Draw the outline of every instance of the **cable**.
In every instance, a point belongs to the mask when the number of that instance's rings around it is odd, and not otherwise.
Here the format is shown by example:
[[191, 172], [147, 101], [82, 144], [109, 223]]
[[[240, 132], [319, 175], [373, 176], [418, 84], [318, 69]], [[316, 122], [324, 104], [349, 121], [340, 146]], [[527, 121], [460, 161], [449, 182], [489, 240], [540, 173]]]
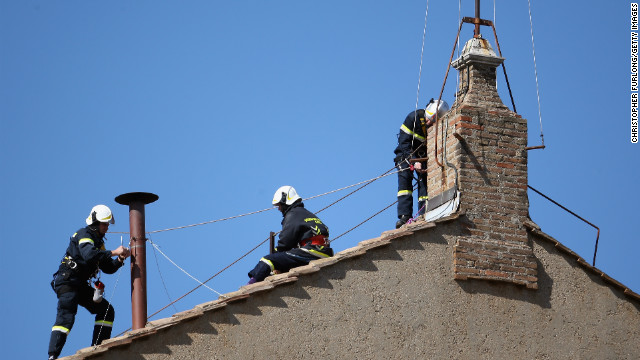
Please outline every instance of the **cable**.
[[158, 246], [149, 239], [148, 240], [155, 249], [159, 252], [170, 262], [185, 274], [203, 286], [220, 296], [224, 296], [222, 294], [208, 286], [190, 274], [185, 270], [178, 265], [172, 260], [163, 252], [160, 250]]
[[265, 208], [265, 209], [243, 214], [220, 219], [203, 222], [194, 224], [165, 229], [152, 231], [151, 232], [147, 232], [147, 234], [150, 234], [162, 232], [176, 230], [181, 229], [198, 226], [223, 221], [255, 214], [271, 210], [273, 210], [273, 208]]
[[377, 177], [373, 178], [354, 184], [338, 189], [334, 190], [307, 198], [303, 199], [303, 201], [305, 201], [319, 197], [327, 195], [347, 189], [361, 184], [374, 181], [387, 176], [395, 174], [403, 170], [397, 170], [399, 171], [388, 173], [396, 167], [393, 167], [393, 168], [389, 170], [381, 175]]
[[[172, 299], [169, 293], [168, 289], [164, 280], [164, 278], [160, 269], [157, 255], [156, 251], [155, 246], [153, 247], [155, 260], [159, 275], [160, 275], [161, 281], [165, 290], [165, 292], [170, 302], [172, 301]], [[174, 305], [173, 307], [175, 312], [178, 312], [176, 307]], [[149, 237], [149, 241], [153, 244], [152, 240]]]
[[[105, 315], [101, 323], [96, 340], [100, 338], [100, 336], [103, 326], [104, 328], [104, 323], [106, 320], [109, 308], [112, 307], [110, 301], [105, 312]], [[116, 277], [116, 281], [114, 285], [112, 293], [115, 294], [115, 293], [121, 272], [120, 270], [124, 265], [117, 270], [118, 276]], [[93, 347], [95, 349], [97, 348], [98, 344], [94, 344]]]
[[539, 119], [540, 123], [540, 129], [541, 133], [540, 134], [542, 145], [544, 147], [544, 139], [542, 123], [541, 112], [539, 89], [538, 77], [536, 60], [535, 49], [532, 20], [531, 6], [531, 2], [532, 1], [528, 0], [528, 5], [530, 25], [531, 32], [532, 46], [533, 57], [534, 65], [534, 69], [536, 84], [536, 90], [538, 106]]
[[397, 199], [396, 201], [392, 203], [368, 218], [357, 225], [346, 231], [330, 241], [330, 243], [333, 242], [343, 236], [370, 220], [374, 217], [378, 215], [397, 203]]
[[[427, 2], [425, 14], [425, 18], [423, 32], [421, 52], [420, 58], [419, 69], [418, 81], [415, 107], [414, 118], [413, 128], [414, 130], [416, 125], [417, 119], [417, 113], [419, 102], [419, 95], [420, 91], [421, 79], [423, 60], [424, 48], [426, 36], [427, 18], [428, 16], [429, 0]], [[416, 137], [412, 135], [412, 149]], [[425, 135], [425, 142], [426, 140], [426, 133]]]
[[[270, 240], [267, 238], [227, 266], [216, 273], [204, 281], [201, 282], [196, 279], [200, 284], [196, 287], [147, 317], [147, 321], [151, 318], [190, 294], [202, 286], [206, 286], [205, 284], [244, 258], [264, 244], [266, 242]], [[378, 177], [367, 180], [358, 184], [366, 183], [366, 184], [346, 195], [315, 213], [318, 213], [330, 207], [375, 181], [381, 178], [405, 170], [401, 170], [394, 172], [390, 172], [396, 167], [394, 166]], [[364, 221], [330, 241], [334, 241], [360, 226], [387, 209], [397, 203], [397, 200], [382, 210], [373, 215]], [[355, 184], [347, 187], [323, 194], [308, 198], [309, 199], [321, 196], [357, 185]], [[116, 336], [119, 336], [130, 330], [130, 328]], [[150, 241], [154, 247], [158, 248], [156, 245]], [[166, 257], [159, 249], [157, 250]], [[220, 296], [224, 296], [221, 293]]]
[[359, 188], [355, 190], [335, 201], [327, 206], [316, 212], [317, 213], [319, 213], [323, 211], [341, 201], [347, 197], [350, 196], [356, 192], [367, 186], [376, 180], [385, 176], [386, 176], [403, 171], [408, 170], [408, 169], [401, 170], [388, 174], [391, 170], [396, 169], [395, 165], [394, 167], [388, 170], [380, 176], [376, 178], [372, 179], [367, 183]]
[[[151, 234], [181, 229], [203, 225], [224, 221], [242, 217], [259, 213], [275, 209], [273, 207], [267, 208], [247, 213], [228, 217], [204, 222], [170, 228], [160, 230], [156, 230], [145, 233], [147, 234]], [[353, 184], [334, 190], [307, 198], [303, 199], [304, 201], [324, 196], [366, 183], [372, 182], [381, 178], [395, 174], [404, 170], [399, 170], [396, 172], [390, 172], [394, 167], [377, 177], [376, 177]], [[109, 232], [115, 234], [129, 234], [129, 232]]]

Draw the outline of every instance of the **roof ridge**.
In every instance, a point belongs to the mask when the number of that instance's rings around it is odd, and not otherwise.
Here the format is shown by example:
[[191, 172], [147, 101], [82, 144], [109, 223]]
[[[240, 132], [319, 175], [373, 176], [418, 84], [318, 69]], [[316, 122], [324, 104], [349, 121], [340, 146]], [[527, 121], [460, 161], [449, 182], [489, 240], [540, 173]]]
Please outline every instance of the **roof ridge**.
[[631, 290], [630, 288], [616, 280], [601, 270], [590, 264], [586, 260], [556, 239], [542, 231], [538, 225], [531, 221], [523, 223], [529, 232], [548, 242], [552, 243], [557, 250], [573, 258], [576, 262], [579, 265], [586, 270], [600, 276], [605, 283], [621, 290], [625, 295], [634, 300], [640, 303], [640, 295]]

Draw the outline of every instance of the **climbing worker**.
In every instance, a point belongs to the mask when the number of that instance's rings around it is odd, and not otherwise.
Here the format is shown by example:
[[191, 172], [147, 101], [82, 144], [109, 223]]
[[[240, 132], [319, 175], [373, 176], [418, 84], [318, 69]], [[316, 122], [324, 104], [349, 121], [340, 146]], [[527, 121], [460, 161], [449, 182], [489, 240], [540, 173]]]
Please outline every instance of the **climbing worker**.
[[312, 260], [334, 256], [328, 241], [329, 232], [328, 228], [316, 215], [305, 209], [301, 198], [292, 186], [282, 186], [275, 192], [272, 202], [283, 214], [282, 227], [277, 245], [274, 252], [261, 258], [255, 268], [248, 273], [250, 279], [249, 284], [264, 280], [269, 274], [275, 271], [285, 272], [295, 267], [306, 265]]
[[[426, 149], [426, 138], [427, 128], [434, 123], [437, 110], [438, 118], [442, 118], [449, 109], [448, 104], [443, 100], [437, 105], [438, 101], [431, 99], [425, 109], [419, 109], [408, 114], [400, 128], [398, 135], [398, 145], [394, 151], [395, 155], [394, 162], [396, 166], [400, 171], [398, 174], [397, 212], [398, 220], [395, 228], [399, 228], [412, 218], [413, 200], [413, 173], [409, 159], [424, 158], [427, 156]], [[428, 199], [427, 192], [427, 178], [426, 173], [416, 171], [418, 186], [418, 215], [424, 215], [426, 208], [426, 203]], [[425, 164], [421, 162], [415, 162], [413, 166], [414, 170], [421, 170]]]
[[[87, 226], [78, 230], [71, 238], [58, 270], [53, 276], [51, 285], [57, 296], [58, 300], [56, 320], [52, 329], [48, 351], [49, 359], [56, 359], [60, 354], [74, 322], [79, 304], [95, 315], [95, 323], [92, 341], [92, 346], [100, 344], [104, 340], [110, 338], [115, 314], [114, 309], [108, 301], [102, 298], [102, 291], [105, 287], [99, 280], [100, 269], [108, 274], [113, 274], [124, 264], [124, 260], [130, 256], [130, 250], [121, 245], [113, 251], [105, 250], [104, 237], [110, 225], [115, 223], [111, 210], [106, 205], [95, 205], [86, 220]], [[95, 290], [90, 284], [91, 278], [97, 278]]]

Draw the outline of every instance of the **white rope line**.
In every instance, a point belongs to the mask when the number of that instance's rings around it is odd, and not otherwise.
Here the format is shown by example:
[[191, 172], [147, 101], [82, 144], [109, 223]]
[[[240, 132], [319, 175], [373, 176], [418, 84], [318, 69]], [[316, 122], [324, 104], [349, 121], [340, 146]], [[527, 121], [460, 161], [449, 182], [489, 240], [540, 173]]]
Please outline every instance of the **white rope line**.
[[359, 182], [342, 188], [334, 190], [328, 192], [303, 199], [304, 201], [331, 194], [337, 192], [353, 187], [360, 185], [365, 183], [374, 181], [384, 177], [392, 175], [405, 170], [399, 170], [389, 173], [370, 179]]
[[[496, 0], [494, 0], [493, 3], [493, 23], [495, 29], [496, 23]], [[496, 75], [496, 81], [495, 83], [496, 87], [496, 91], [498, 88], [498, 78]], [[497, 47], [497, 44], [496, 45]]]
[[[170, 295], [160, 268], [158, 260], [157, 254], [154, 246], [154, 256], [159, 275], [165, 291], [170, 303], [174, 302], [173, 301]], [[178, 312], [176, 307], [173, 304], [174, 312]], [[151, 242], [152, 242], [150, 238], [149, 240]]]
[[172, 260], [164, 253], [163, 253], [155, 243], [150, 240], [149, 241], [154, 248], [161, 254], [170, 262], [188, 276], [203, 286], [222, 297], [224, 295], [222, 294], [208, 286], [190, 274], [178, 265]]
[[544, 141], [542, 124], [541, 111], [540, 99], [539, 88], [537, 68], [536, 60], [535, 47], [533, 29], [532, 21], [531, 4], [531, 0], [528, 0], [528, 5], [530, 25], [531, 32], [532, 46], [533, 57], [534, 65], [534, 69], [536, 84], [536, 90], [538, 106], [538, 110], [540, 125], [542, 143], [544, 146]]
[[[181, 229], [203, 225], [234, 219], [267, 211], [273, 210], [274, 207], [267, 208], [247, 213], [228, 217], [199, 223], [158, 230], [151, 231], [145, 233], [150, 234]], [[390, 175], [396, 174], [402, 170], [395, 171], [385, 174], [344, 187], [321, 194], [310, 197], [303, 199], [304, 201], [320, 197], [344, 190], [353, 187], [369, 182], [371, 182]], [[128, 232], [123, 232], [124, 234], [128, 234]], [[111, 232], [114, 233], [119, 233], [117, 232]]]
[[[106, 321], [106, 318], [108, 313], [109, 307], [113, 308], [110, 301], [109, 304], [105, 312], [105, 315], [101, 323], [97, 338], [98, 339], [100, 338], [101, 332], [104, 326], [104, 321]], [[113, 287], [112, 294], [116, 295], [115, 294], [116, 289], [118, 284], [120, 275], [121, 273], [120, 269], [125, 266], [123, 262], [123, 265], [119, 268], [117, 272], [118, 274], [116, 278], [116, 281]], [[96, 349], [98, 345], [99, 344], [95, 344], [93, 349]], [[104, 299], [104, 295], [106, 295], [107, 294], [103, 294], [103, 301]]]
[[[460, 76], [459, 74], [456, 78], [455, 102], [456, 108], [454, 113], [457, 114], [458, 110], [459, 110], [460, 104], [458, 101], [459, 100], [458, 98], [461, 91], [460, 86]], [[458, 3], [459, 7], [458, 12], [458, 24], [462, 23], [461, 22], [461, 4], [462, 0], [459, 0]], [[460, 38], [458, 35], [456, 47], [457, 47], [457, 55], [459, 59], [460, 57]]]
[[151, 232], [147, 232], [147, 234], [151, 234], [156, 233], [167, 231], [181, 229], [198, 226], [228, 220], [255, 214], [275, 209], [271, 207], [272, 208], [267, 208], [260, 210], [248, 213], [233, 216], [204, 222], [188, 225], [165, 229], [152, 231]]
[[[419, 104], [419, 96], [420, 92], [421, 78], [423, 62], [424, 48], [426, 36], [427, 19], [428, 15], [429, 1], [427, 0], [427, 2], [425, 14], [425, 18], [423, 32], [421, 52], [420, 59], [419, 68], [418, 81], [416, 97], [415, 111], [414, 116], [413, 128], [415, 129], [416, 124], [417, 120], [417, 112]], [[415, 141], [415, 137], [413, 135], [411, 143], [412, 147]], [[426, 133], [425, 136], [426, 138]]]
[[428, 15], [429, 1], [427, 0], [427, 2], [425, 14], [425, 18], [423, 31], [422, 44], [420, 60], [419, 68], [418, 83], [417, 88], [416, 101], [415, 110], [419, 109], [418, 108], [419, 102], [419, 95], [420, 91], [421, 79], [423, 60], [424, 48], [426, 36], [427, 18]]

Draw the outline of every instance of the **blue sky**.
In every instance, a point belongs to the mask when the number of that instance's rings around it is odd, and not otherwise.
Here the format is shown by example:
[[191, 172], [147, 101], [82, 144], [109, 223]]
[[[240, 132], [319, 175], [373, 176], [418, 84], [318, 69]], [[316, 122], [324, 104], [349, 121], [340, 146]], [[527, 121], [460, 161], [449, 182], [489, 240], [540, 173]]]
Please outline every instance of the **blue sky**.
[[[81, 227], [92, 206], [103, 202], [115, 213], [114, 232], [128, 232], [128, 208], [113, 201], [118, 194], [135, 191], [153, 192], [161, 198], [146, 208], [146, 230], [151, 231], [209, 221], [268, 208], [272, 194], [280, 185], [292, 185], [306, 198], [378, 176], [391, 168], [397, 131], [406, 114], [415, 108], [426, 1], [300, 1], [166, 2], [0, 1], [0, 149], [2, 169], [0, 238], [4, 252], [1, 305], [3, 358], [44, 358], [57, 303], [48, 283], [73, 233]], [[532, 2], [532, 12], [545, 150], [529, 151], [529, 183], [601, 228], [596, 267], [640, 293], [638, 229], [639, 145], [630, 143], [630, 52], [629, 3], [596, 1]], [[198, 279], [205, 280], [266, 239], [270, 231], [279, 231], [281, 214], [271, 211], [219, 223], [151, 234], [151, 239], [177, 264]], [[480, 15], [495, 22], [518, 112], [529, 121], [529, 145], [540, 145], [540, 128], [527, 1], [499, 0], [494, 1], [484, 0]], [[457, 1], [430, 0], [419, 100], [421, 107], [440, 91], [459, 21]], [[381, 179], [320, 215], [334, 238], [396, 200], [396, 177]], [[592, 262], [596, 231], [530, 191], [530, 216], [549, 234]], [[148, 247], [149, 315], [195, 287], [197, 283]], [[130, 327], [130, 275], [127, 269], [103, 278], [108, 298], [116, 308], [115, 335]], [[233, 291], [246, 282], [246, 273], [268, 249], [264, 245], [207, 284], [220, 293]], [[395, 206], [332, 244], [338, 252], [394, 227]], [[89, 345], [93, 318], [81, 308], [62, 355], [70, 355]], [[153, 318], [162, 318], [218, 297], [203, 287]], [[346, 193], [341, 192], [305, 202], [315, 212]], [[451, 72], [443, 98], [452, 104], [457, 74]], [[474, 1], [462, 0], [462, 16], [473, 16]], [[511, 107], [502, 75], [498, 87], [504, 103]], [[108, 234], [107, 248], [120, 246], [120, 234]], [[473, 26], [463, 26], [462, 42], [472, 37]], [[481, 31], [495, 45], [490, 29]]]

